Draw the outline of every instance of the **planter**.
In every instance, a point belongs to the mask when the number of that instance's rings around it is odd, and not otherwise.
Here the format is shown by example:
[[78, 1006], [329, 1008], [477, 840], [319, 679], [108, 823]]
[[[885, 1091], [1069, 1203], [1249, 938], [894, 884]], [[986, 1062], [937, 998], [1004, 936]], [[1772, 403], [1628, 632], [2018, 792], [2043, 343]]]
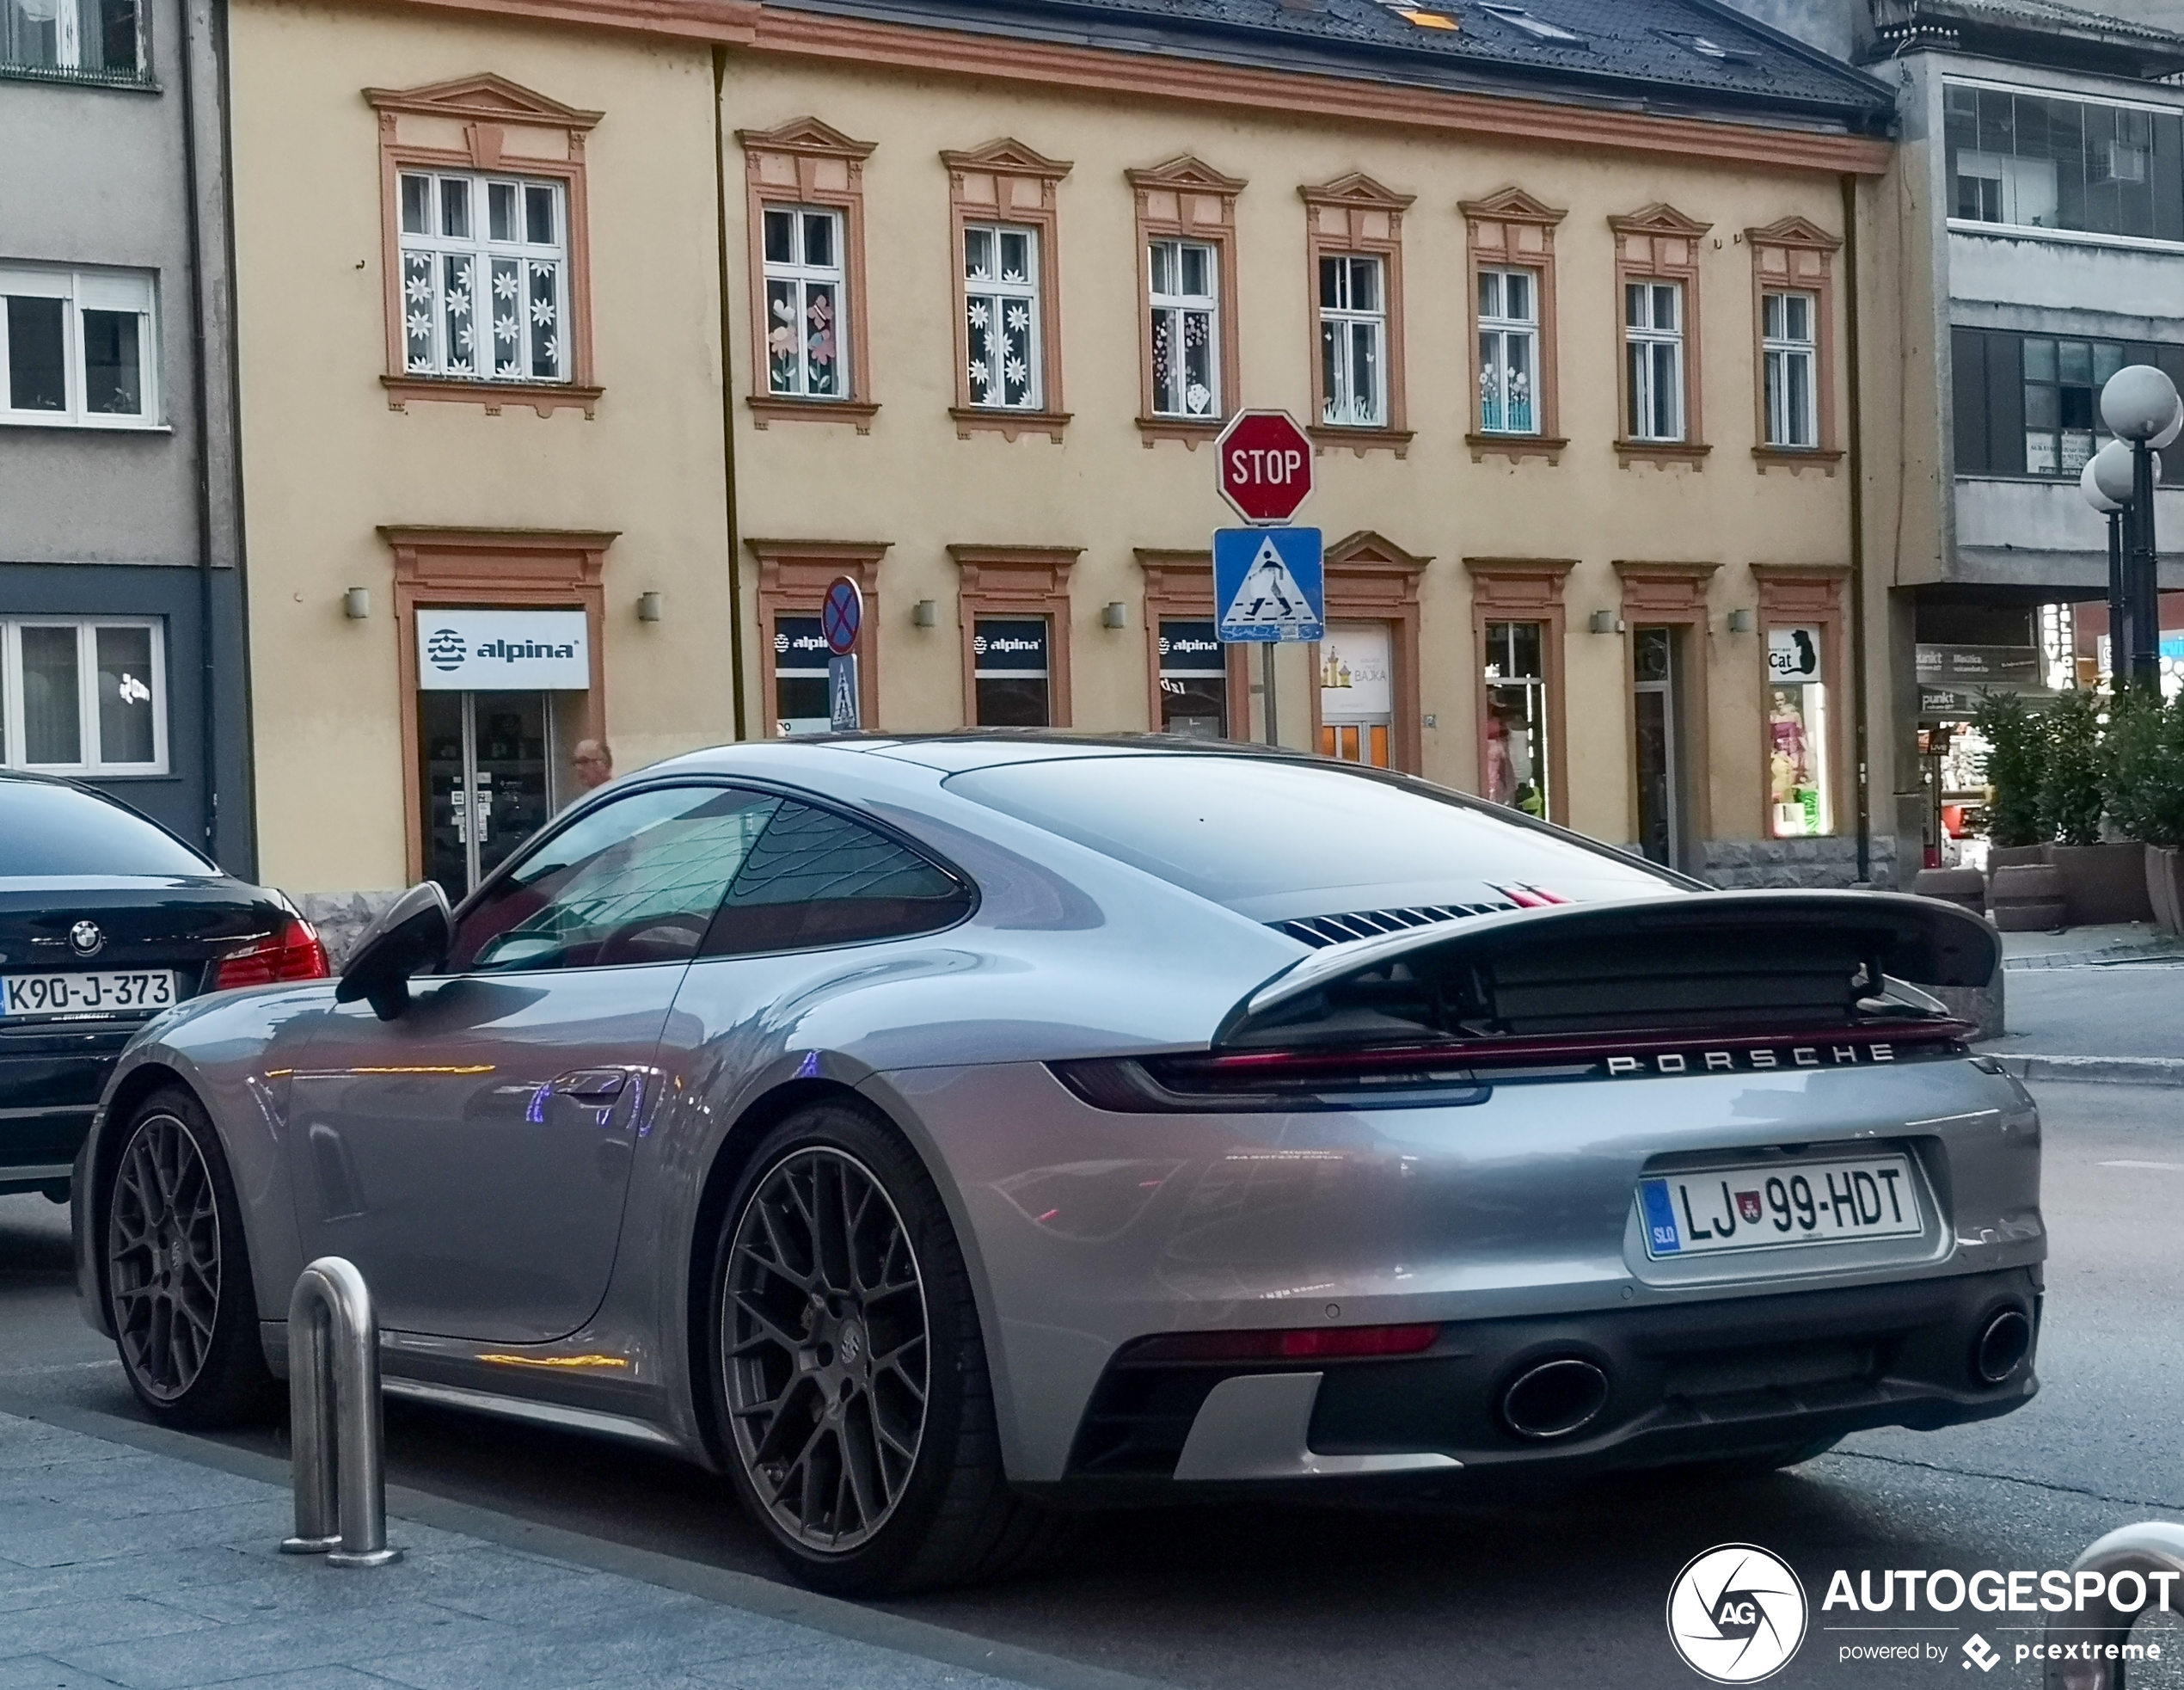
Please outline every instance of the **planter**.
[[2050, 862], [2061, 876], [2068, 922], [2073, 926], [2152, 921], [2143, 845], [2133, 842], [2075, 846], [2058, 845], [2048, 847]]
[[2184, 937], [2184, 848], [2149, 845], [2145, 849], [2145, 879], [2153, 919], [2161, 932]]
[[2003, 931], [2059, 931], [2067, 923], [2067, 906], [2061, 872], [2050, 864], [2036, 863], [2003, 864], [1990, 876], [1989, 891], [1991, 916], [1997, 929]]
[[1987, 866], [1990, 872], [2003, 867], [2046, 863], [2051, 846], [2038, 844], [2018, 847], [1991, 846], [1988, 853]]
[[1923, 870], [1914, 876], [1910, 889], [1913, 894], [1948, 901], [1976, 914], [1985, 914], [1985, 878], [1974, 870]]

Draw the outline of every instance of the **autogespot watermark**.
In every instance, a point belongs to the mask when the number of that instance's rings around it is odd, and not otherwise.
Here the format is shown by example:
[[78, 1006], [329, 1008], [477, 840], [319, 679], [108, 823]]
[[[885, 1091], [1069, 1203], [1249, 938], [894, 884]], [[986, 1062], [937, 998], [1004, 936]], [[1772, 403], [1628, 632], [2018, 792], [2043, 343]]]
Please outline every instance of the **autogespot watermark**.
[[[2174, 1571], [1954, 1569], [1834, 1570], [1819, 1607], [1819, 1629], [1832, 1634], [1838, 1664], [1948, 1663], [1985, 1675], [2002, 1663], [2149, 1662], [2163, 1659], [2162, 1642], [2085, 1638], [2050, 1643], [2044, 1634], [2051, 1616], [2084, 1614], [2089, 1605], [2118, 1614], [2175, 1612], [2181, 1574]], [[1752, 1684], [1776, 1675], [1795, 1656], [1813, 1622], [1802, 1582], [1786, 1560], [1756, 1545], [1726, 1543], [1692, 1558], [1672, 1582], [1667, 1607], [1667, 1630], [1676, 1653], [1695, 1673], [1719, 1684]], [[1998, 1644], [1949, 1617], [1972, 1614], [2042, 1616], [2032, 1624], [1985, 1619], [1986, 1629], [2023, 1638]]]

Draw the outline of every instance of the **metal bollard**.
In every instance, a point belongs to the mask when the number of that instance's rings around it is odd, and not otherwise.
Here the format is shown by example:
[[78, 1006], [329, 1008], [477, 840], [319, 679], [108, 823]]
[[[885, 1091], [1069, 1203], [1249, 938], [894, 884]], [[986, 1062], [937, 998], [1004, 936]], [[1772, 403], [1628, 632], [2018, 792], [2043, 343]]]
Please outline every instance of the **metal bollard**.
[[295, 1533], [279, 1546], [284, 1553], [325, 1553], [328, 1565], [376, 1568], [399, 1560], [402, 1551], [387, 1546], [377, 1324], [368, 1287], [359, 1270], [346, 1259], [331, 1256], [316, 1259], [303, 1270], [291, 1295], [288, 1323]]
[[[2093, 1571], [2109, 1576], [2129, 1570], [2144, 1577], [2153, 1572], [2184, 1575], [2184, 1527], [2164, 1522], [2146, 1522], [2120, 1528], [2095, 1541], [2076, 1561], [2071, 1572]], [[2145, 1587], [2150, 1594], [2138, 1607], [2126, 1609], [2113, 1606], [2105, 1594], [2077, 1613], [2049, 1623], [2043, 1641], [2048, 1644], [2127, 1644], [2133, 1623], [2151, 1601], [2150, 1581]], [[2126, 1681], [2126, 1663], [2120, 1660], [2052, 1662], [2046, 1672], [2046, 1690], [2120, 1690]]]

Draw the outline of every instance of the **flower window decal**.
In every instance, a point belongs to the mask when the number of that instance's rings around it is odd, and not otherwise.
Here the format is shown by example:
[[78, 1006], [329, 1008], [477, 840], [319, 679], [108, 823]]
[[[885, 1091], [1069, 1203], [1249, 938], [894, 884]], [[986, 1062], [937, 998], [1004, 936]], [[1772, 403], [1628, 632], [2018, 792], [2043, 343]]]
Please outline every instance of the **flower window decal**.
[[1037, 410], [1042, 406], [1036, 230], [1005, 225], [969, 224], [964, 230], [966, 373], [968, 401], [972, 407]]
[[402, 330], [404, 368], [409, 375], [502, 382], [554, 382], [568, 378], [560, 329], [568, 279], [563, 183], [506, 181], [473, 173], [403, 171], [399, 181]]
[[848, 379], [844, 354], [845, 262], [844, 212], [830, 208], [766, 206], [763, 213], [764, 264], [767, 323], [765, 346], [768, 391], [775, 396], [831, 400], [848, 396]]

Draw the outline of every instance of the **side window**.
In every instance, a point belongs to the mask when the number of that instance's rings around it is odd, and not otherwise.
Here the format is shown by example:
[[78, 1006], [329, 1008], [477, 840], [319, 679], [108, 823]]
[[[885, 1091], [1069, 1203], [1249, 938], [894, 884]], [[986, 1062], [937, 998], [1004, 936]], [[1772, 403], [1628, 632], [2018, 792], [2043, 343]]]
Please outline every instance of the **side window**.
[[725, 956], [816, 947], [906, 936], [936, 930], [963, 918], [972, 906], [970, 889], [950, 874], [875, 830], [831, 812], [784, 800], [744, 857], [705, 943], [705, 955]]
[[680, 961], [696, 954], [727, 889], [781, 804], [768, 796], [734, 789], [705, 786], [654, 789], [631, 793], [547, 838], [462, 917], [446, 973], [529, 971]]

